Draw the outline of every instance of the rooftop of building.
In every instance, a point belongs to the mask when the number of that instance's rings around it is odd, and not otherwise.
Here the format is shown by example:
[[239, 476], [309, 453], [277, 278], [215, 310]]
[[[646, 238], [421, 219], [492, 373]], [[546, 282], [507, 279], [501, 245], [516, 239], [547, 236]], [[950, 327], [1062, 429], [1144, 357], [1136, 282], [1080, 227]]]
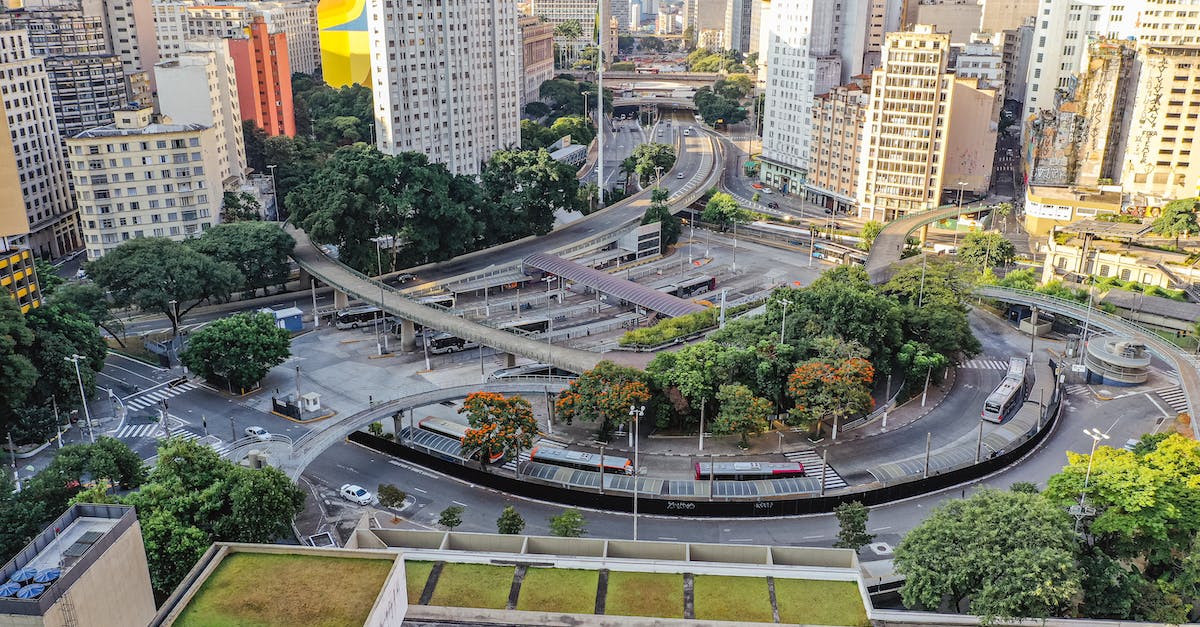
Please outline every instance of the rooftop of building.
[[402, 589], [403, 566], [400, 554], [388, 551], [335, 549], [273, 545], [222, 544], [210, 548], [163, 606], [151, 625], [173, 625], [179, 627], [201, 625], [362, 625], [378, 614], [377, 610], [388, 588]]
[[131, 128], [120, 128], [115, 124], [111, 124], [86, 130], [69, 139], [95, 139], [111, 137], [117, 137], [195, 132], [205, 130], [208, 126], [200, 124], [174, 124], [152, 123], [143, 127]]
[[1058, 231], [1104, 237], [1136, 238], [1148, 232], [1151, 227], [1149, 223], [1136, 223], [1116, 222], [1092, 219], [1085, 219], [1056, 227]]
[[[115, 540], [117, 536], [136, 522], [136, 514], [133, 508], [126, 506], [79, 504], [72, 507], [48, 526], [0, 570], [0, 581], [23, 584], [9, 594], [0, 596], [0, 614], [42, 615]], [[0, 586], [0, 593], [5, 591], [4, 586]]]
[[1082, 202], [1093, 202], [1109, 204], [1120, 206], [1122, 199], [1122, 192], [1114, 190], [1095, 189], [1067, 186], [1052, 186], [1031, 184], [1028, 188], [1028, 195], [1037, 197], [1038, 200], [1060, 200]]
[[1148, 295], [1121, 289], [1111, 289], [1099, 299], [1101, 304], [1108, 304], [1131, 311], [1143, 312], [1183, 321], [1192, 322], [1200, 319], [1200, 304], [1176, 300], [1159, 296]]

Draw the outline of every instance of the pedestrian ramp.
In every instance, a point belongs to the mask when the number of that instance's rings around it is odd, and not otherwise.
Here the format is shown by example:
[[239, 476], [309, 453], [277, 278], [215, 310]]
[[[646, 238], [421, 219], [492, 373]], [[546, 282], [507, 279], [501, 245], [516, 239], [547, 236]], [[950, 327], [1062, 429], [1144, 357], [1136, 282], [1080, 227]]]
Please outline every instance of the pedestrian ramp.
[[200, 386], [191, 382], [186, 382], [175, 386], [167, 386], [154, 390], [134, 395], [124, 400], [124, 403], [128, 410], [133, 411], [149, 408], [168, 399], [198, 388]]
[[[816, 478], [820, 480], [820, 470], [822, 466], [822, 459], [814, 450], [800, 450], [783, 453], [789, 461], [800, 462], [803, 466], [807, 476]], [[831, 465], [825, 465], [824, 470], [824, 484], [826, 490], [833, 490], [846, 487], [847, 484]]]
[[1173, 411], [1177, 413], [1186, 413], [1188, 409], [1186, 393], [1178, 386], [1154, 390], [1158, 397], [1168, 404]]

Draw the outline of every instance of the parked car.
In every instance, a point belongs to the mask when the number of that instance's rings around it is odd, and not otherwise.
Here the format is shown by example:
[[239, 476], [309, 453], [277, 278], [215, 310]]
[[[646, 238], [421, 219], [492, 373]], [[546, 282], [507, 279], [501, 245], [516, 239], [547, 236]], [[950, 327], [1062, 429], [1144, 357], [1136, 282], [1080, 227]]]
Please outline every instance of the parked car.
[[774, 193], [772, 189], [764, 186], [761, 190], [762, 195], [763, 194], [767, 194], [768, 195]]
[[340, 487], [339, 493], [341, 497], [347, 500], [360, 505], [370, 505], [374, 500], [373, 496], [370, 492], [359, 486], [354, 484], [345, 484]]
[[259, 426], [249, 426], [244, 431], [247, 436], [255, 438], [262, 441], [270, 440], [272, 436], [267, 430]]

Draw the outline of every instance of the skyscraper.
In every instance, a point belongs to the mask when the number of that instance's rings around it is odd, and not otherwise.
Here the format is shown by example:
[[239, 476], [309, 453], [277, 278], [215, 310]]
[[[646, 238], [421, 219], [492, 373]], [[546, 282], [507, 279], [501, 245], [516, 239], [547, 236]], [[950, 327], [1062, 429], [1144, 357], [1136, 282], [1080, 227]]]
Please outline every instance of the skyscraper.
[[248, 28], [246, 37], [231, 38], [228, 42], [230, 53], [233, 59], [237, 77], [238, 100], [242, 121], [252, 120], [270, 136], [284, 135], [293, 137], [296, 131], [294, 118], [289, 51], [284, 33], [269, 33], [267, 25], [262, 16], [255, 16]]
[[860, 218], [886, 221], [914, 212], [932, 209], [937, 206], [941, 197], [946, 166], [947, 140], [954, 76], [947, 72], [950, 44], [948, 34], [938, 33], [930, 25], [916, 25], [913, 31], [887, 34], [881, 66], [872, 73], [871, 94], [864, 130], [859, 168], [857, 197]]
[[521, 39], [515, 4], [488, 0], [413, 0], [412, 5], [388, 0], [370, 0], [367, 8], [370, 39], [372, 81], [378, 149], [389, 154], [411, 151], [426, 153], [431, 161], [443, 163], [454, 173], [476, 174], [495, 151], [519, 146], [519, 102], [522, 91]]
[[[77, 249], [80, 244], [77, 215], [68, 184], [67, 173], [48, 74], [42, 59], [32, 55], [26, 30], [0, 26], [0, 96], [8, 129], [0, 139], [0, 150], [13, 155], [30, 232], [26, 244], [37, 255], [48, 258], [57, 257]], [[18, 188], [4, 187], [5, 192], [12, 193]]]
[[217, 161], [221, 180], [230, 185], [240, 182], [246, 171], [246, 159], [234, 62], [228, 50], [228, 40], [223, 39], [189, 40], [176, 59], [159, 63], [155, 69], [159, 86], [160, 111], [175, 124], [192, 124], [211, 127], [215, 136]]

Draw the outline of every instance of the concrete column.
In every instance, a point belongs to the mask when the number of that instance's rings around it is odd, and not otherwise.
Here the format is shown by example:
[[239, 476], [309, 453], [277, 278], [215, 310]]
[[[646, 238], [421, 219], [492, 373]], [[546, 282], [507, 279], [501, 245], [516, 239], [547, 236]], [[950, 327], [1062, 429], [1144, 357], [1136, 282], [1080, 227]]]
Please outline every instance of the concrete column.
[[303, 289], [309, 289], [311, 284], [312, 277], [307, 271], [300, 267], [299, 276], [299, 282]]
[[516, 355], [510, 352], [504, 354], [504, 367], [514, 367], [516, 364]]
[[401, 350], [404, 352], [411, 352], [415, 351], [415, 327], [413, 321], [402, 318], [400, 327], [401, 329]]
[[403, 429], [402, 412], [398, 411], [392, 415], [393, 427], [393, 432], [395, 435], [395, 441], [400, 442], [400, 435]]
[[347, 293], [343, 291], [335, 289], [334, 292], [334, 309], [339, 310], [347, 308], [349, 304], [349, 297]]
[[929, 225], [927, 224], [921, 228], [919, 237], [920, 245], [923, 247], [926, 243], [928, 235], [929, 229]]

